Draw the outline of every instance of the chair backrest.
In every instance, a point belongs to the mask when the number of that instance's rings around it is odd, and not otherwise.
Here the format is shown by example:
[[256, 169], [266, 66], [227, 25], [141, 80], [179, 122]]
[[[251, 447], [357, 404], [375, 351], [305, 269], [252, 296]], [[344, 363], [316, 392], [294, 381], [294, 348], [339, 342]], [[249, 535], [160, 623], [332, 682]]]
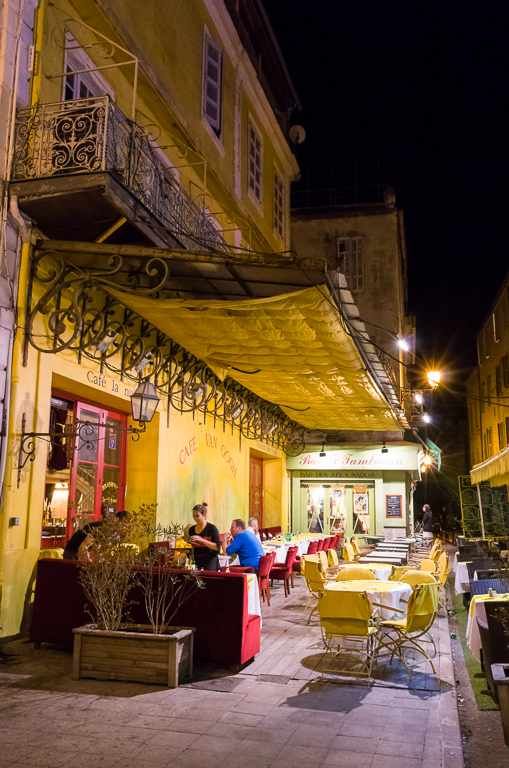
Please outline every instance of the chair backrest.
[[442, 550], [441, 540], [437, 539], [434, 544], [430, 552], [430, 559], [434, 560], [436, 563], [438, 559]]
[[365, 592], [354, 592], [326, 590], [320, 600], [318, 606], [320, 621], [324, 633], [328, 635], [367, 636], [369, 632], [370, 621], [373, 610]]
[[300, 563], [301, 571], [305, 577], [306, 567], [309, 562], [313, 562], [319, 565], [319, 556], [316, 554], [309, 554], [301, 556]]
[[406, 625], [405, 632], [406, 634], [418, 631], [424, 632], [430, 628], [434, 621], [438, 608], [438, 593], [439, 585], [435, 580], [433, 584], [430, 583], [420, 584], [415, 587], [409, 599]]
[[326, 582], [326, 578], [319, 569], [319, 563], [309, 559], [306, 564], [304, 574], [307, 586], [309, 591], [315, 594], [321, 595], [324, 591], [324, 586]]
[[403, 575], [410, 570], [414, 570], [406, 566], [392, 566], [392, 571], [389, 577], [389, 580], [394, 581], [400, 581]]
[[447, 552], [443, 551], [442, 552], [439, 557], [437, 564], [437, 570], [440, 575], [446, 575], [450, 572], [450, 568], [449, 559]]
[[323, 550], [324, 543], [324, 539], [320, 539], [317, 544], [317, 552], [319, 552]]
[[323, 546], [322, 551], [327, 552], [329, 545], [330, 541], [329, 537], [327, 537], [323, 539]]
[[268, 554], [260, 557], [258, 569], [258, 575], [259, 579], [263, 578], [268, 576], [273, 563], [273, 559], [272, 554]]
[[298, 552], [298, 547], [289, 547], [287, 553], [285, 563], [285, 567], [287, 568], [291, 568], [297, 556]]
[[355, 562], [355, 558], [354, 551], [352, 544], [348, 543], [344, 543], [343, 550], [343, 559], [347, 562]]
[[351, 537], [350, 544], [352, 547], [355, 554], [360, 554], [360, 548], [358, 539], [359, 538], [355, 535]]
[[335, 548], [330, 548], [327, 553], [328, 557], [328, 561], [330, 566], [337, 567], [339, 564], [337, 553]]
[[406, 583], [413, 587], [413, 586], [425, 584], [436, 584], [435, 578], [430, 572], [410, 569], [406, 573], [401, 576], [399, 580], [404, 583]]
[[320, 567], [324, 575], [327, 571], [328, 565], [328, 557], [326, 552], [322, 550], [322, 551], [318, 553], [320, 563]]
[[334, 535], [331, 540], [330, 549], [336, 549], [338, 544], [338, 536], [336, 535]]
[[431, 559], [426, 559], [426, 558], [421, 561], [420, 566], [420, 570], [422, 571], [426, 571], [431, 573], [435, 573], [436, 569], [436, 565], [434, 561]]
[[337, 581], [360, 580], [374, 580], [375, 576], [374, 572], [370, 568], [359, 566], [354, 567], [350, 568], [345, 568], [341, 569], [337, 577]]
[[309, 543], [307, 555], [312, 555], [316, 553], [317, 551], [318, 546], [318, 542], [317, 541], [313, 541]]

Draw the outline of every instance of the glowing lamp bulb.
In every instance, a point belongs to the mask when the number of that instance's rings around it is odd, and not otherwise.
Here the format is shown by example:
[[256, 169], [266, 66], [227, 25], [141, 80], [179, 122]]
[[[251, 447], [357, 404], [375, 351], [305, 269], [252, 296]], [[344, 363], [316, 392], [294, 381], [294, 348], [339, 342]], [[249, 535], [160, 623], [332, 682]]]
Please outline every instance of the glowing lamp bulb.
[[428, 414], [424, 414], [423, 417], [423, 421], [426, 423], [430, 423], [431, 420], [429, 415]]
[[441, 376], [441, 372], [437, 371], [429, 371], [428, 373], [427, 371], [427, 376], [428, 382], [431, 388], [434, 389], [438, 387], [440, 382]]
[[408, 343], [402, 336], [398, 335], [397, 339], [397, 343], [400, 349], [401, 349], [406, 352], [409, 352], [410, 350]]

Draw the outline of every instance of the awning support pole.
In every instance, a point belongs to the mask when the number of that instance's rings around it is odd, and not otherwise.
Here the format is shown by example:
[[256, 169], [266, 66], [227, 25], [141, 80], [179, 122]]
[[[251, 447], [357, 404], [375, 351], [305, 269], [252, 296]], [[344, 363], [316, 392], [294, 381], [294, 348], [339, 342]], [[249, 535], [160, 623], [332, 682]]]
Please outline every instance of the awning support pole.
[[485, 532], [483, 515], [481, 499], [480, 492], [480, 487], [478, 482], [477, 484], [477, 488], [478, 500], [480, 516], [482, 532], [482, 538], [485, 539]]

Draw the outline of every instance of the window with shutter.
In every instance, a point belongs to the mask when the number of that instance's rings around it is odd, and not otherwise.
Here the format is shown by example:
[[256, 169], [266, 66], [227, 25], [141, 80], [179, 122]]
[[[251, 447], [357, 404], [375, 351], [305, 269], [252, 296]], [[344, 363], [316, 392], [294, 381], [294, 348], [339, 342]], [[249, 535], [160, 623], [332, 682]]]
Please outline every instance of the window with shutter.
[[205, 35], [204, 42], [203, 69], [202, 100], [203, 115], [218, 136], [221, 129], [222, 75], [222, 51], [213, 41], [208, 35]]
[[262, 202], [262, 142], [260, 137], [252, 122], [249, 120], [248, 127], [248, 191], [253, 194], [257, 201]]
[[274, 229], [283, 239], [284, 235], [284, 213], [285, 207], [284, 202], [285, 198], [284, 193], [284, 183], [277, 171], [274, 171], [274, 194], [273, 217], [273, 223]]
[[496, 393], [497, 397], [501, 396], [502, 394], [502, 385], [501, 366], [499, 365], [500, 366], [496, 366], [495, 372], [496, 384]]
[[363, 243], [363, 238], [359, 236], [355, 237], [342, 237], [338, 238], [338, 255], [340, 263], [340, 269], [345, 276], [349, 290], [353, 292], [364, 291]]
[[509, 387], [509, 353], [503, 356], [502, 360], [503, 382], [504, 387]]

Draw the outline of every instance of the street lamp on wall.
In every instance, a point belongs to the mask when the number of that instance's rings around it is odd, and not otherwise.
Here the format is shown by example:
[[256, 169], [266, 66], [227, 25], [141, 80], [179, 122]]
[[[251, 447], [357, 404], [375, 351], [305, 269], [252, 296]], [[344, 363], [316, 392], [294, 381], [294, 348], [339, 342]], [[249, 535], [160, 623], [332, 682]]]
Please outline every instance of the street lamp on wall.
[[427, 371], [427, 377], [428, 383], [431, 389], [435, 389], [439, 386], [441, 377], [441, 371]]
[[148, 380], [141, 381], [136, 390], [131, 396], [131, 407], [133, 420], [142, 423], [150, 423], [158, 406], [160, 399], [158, 396], [154, 385]]

